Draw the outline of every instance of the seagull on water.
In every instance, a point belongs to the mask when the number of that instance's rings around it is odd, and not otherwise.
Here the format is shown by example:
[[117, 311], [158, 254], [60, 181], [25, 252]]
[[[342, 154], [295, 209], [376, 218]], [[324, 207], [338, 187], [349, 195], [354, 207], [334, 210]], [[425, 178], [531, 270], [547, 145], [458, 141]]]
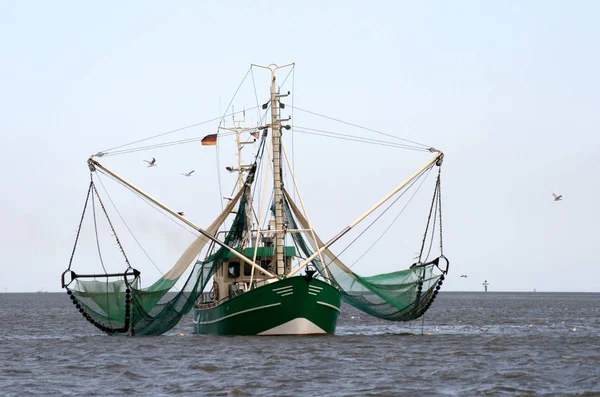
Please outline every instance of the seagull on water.
[[154, 158], [153, 157], [151, 161], [147, 160], [143, 160], [149, 164], [148, 167], [155, 167], [156, 165], [156, 159]]
[[557, 195], [553, 193], [552, 194], [555, 202], [556, 201], [561, 201], [562, 199], [562, 195]]
[[191, 171], [186, 173], [182, 173], [180, 174], [186, 177], [190, 177], [192, 173], [194, 173], [195, 170], [193, 170]]

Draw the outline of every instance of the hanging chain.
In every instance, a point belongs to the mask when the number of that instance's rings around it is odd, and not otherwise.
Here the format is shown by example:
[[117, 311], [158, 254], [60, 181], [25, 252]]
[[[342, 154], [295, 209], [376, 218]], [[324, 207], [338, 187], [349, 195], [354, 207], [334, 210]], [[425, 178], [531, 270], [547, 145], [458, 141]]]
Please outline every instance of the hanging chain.
[[128, 268], [132, 268], [130, 264], [123, 248], [114, 228], [110, 219], [103, 203], [95, 187], [96, 186], [92, 184], [95, 194], [107, 219], [109, 225], [117, 243], [119, 247], [119, 248], [123, 255], [126, 263], [127, 263]]
[[83, 210], [78, 228], [74, 245], [72, 253], [69, 262], [68, 269], [66, 270], [70, 270], [74, 256], [81, 230], [89, 199], [93, 185], [93, 181], [91, 179], [87, 194]]

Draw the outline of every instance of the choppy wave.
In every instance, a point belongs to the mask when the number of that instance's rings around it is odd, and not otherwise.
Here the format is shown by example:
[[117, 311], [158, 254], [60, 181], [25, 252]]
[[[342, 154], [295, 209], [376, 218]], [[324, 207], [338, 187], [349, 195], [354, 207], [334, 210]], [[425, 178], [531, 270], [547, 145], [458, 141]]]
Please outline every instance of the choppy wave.
[[0, 294], [0, 389], [3, 395], [172, 395], [227, 396], [380, 396], [411, 395], [426, 396], [567, 395], [600, 396], [599, 372], [600, 364], [600, 294], [517, 294], [449, 293], [442, 293], [423, 321], [392, 323], [379, 320], [345, 306], [335, 336], [309, 337], [222, 337], [193, 335], [191, 318], [184, 319], [176, 329], [160, 337], [134, 338], [105, 336], [89, 325], [74, 311], [65, 294], [44, 294], [43, 300], [36, 294]]

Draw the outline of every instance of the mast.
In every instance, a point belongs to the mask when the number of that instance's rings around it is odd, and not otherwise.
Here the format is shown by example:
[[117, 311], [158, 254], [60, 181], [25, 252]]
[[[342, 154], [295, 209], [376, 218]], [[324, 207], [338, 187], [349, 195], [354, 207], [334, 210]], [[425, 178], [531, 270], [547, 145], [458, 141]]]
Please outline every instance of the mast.
[[272, 146], [274, 177], [274, 196], [275, 218], [275, 244], [276, 274], [281, 275], [285, 273], [284, 260], [284, 243], [285, 237], [283, 229], [284, 224], [283, 209], [282, 174], [281, 159], [281, 122], [279, 119], [279, 103], [276, 82], [275, 68], [270, 71], [272, 75], [271, 84], [271, 118], [272, 140]]
[[244, 172], [248, 171], [252, 168], [252, 164], [243, 164], [243, 160], [242, 151], [244, 145], [253, 144], [255, 143], [252, 141], [241, 141], [241, 134], [245, 132], [257, 130], [257, 127], [242, 127], [241, 124], [245, 122], [245, 110], [243, 113], [243, 120], [232, 120], [238, 125], [233, 127], [228, 127], [220, 126], [219, 128], [223, 130], [231, 131], [236, 133], [236, 137], [237, 151], [238, 161], [237, 168], [227, 167], [225, 168], [231, 172], [238, 172], [238, 176], [237, 181], [232, 194], [237, 190], [238, 191], [242, 189], [244, 184]]
[[[281, 120], [279, 117], [279, 111], [280, 107], [279, 98], [288, 96], [288, 94], [280, 94], [277, 92], [276, 77], [276, 70], [295, 65], [294, 63], [279, 66], [273, 63], [267, 66], [253, 64], [252, 66], [263, 68], [271, 71], [271, 93], [270, 97], [271, 109], [271, 122], [270, 126], [272, 131], [272, 149], [274, 184], [275, 229], [275, 237], [274, 241], [276, 266], [275, 265], [276, 273], [281, 276], [285, 274], [284, 250], [285, 230], [283, 208], [283, 185], [282, 174], [281, 151]], [[291, 127], [285, 126], [286, 130]]]

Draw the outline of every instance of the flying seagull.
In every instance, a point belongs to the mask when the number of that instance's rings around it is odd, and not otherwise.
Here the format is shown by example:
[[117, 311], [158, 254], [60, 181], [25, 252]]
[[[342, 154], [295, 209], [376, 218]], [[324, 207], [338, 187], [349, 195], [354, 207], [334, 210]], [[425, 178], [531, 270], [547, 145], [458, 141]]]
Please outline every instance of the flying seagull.
[[464, 274], [459, 277], [466, 278], [469, 276], [465, 274]]
[[562, 195], [557, 195], [553, 193], [552, 194], [555, 202], [556, 201], [561, 201], [562, 199]]
[[148, 167], [155, 167], [156, 165], [156, 159], [154, 158], [153, 157], [151, 161], [145, 160], [143, 160], [149, 164]]
[[182, 210], [181, 212], [177, 212], [177, 214], [183, 217], [184, 216], [184, 212]]
[[192, 170], [192, 171], [185, 173], [181, 173], [181, 175], [188, 177], [190, 177], [192, 173], [194, 173], [195, 170]]

